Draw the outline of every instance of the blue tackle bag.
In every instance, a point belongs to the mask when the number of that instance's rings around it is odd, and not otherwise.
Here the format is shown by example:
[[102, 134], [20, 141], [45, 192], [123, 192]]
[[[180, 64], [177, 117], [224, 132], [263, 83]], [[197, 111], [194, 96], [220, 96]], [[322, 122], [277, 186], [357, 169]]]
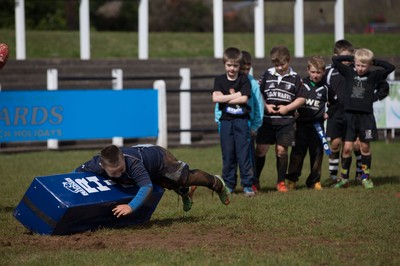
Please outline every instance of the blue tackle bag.
[[91, 230], [95, 230], [102, 227], [117, 228], [148, 222], [156, 208], [165, 190], [157, 185], [153, 185], [153, 191], [143, 206], [130, 215], [117, 218], [113, 215], [112, 210], [116, 205], [129, 203], [138, 192], [139, 188], [135, 186], [123, 186], [102, 177], [94, 175], [93, 173], [70, 173], [48, 176], [36, 177], [33, 181], [13, 213], [14, 217], [28, 229], [33, 232], [46, 235], [60, 235], [71, 234]]

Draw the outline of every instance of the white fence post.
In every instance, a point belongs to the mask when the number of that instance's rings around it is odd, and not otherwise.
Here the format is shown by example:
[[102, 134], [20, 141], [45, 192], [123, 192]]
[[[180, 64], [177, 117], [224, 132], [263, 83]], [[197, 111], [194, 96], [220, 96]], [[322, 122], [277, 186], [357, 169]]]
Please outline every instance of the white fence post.
[[26, 48], [25, 27], [25, 3], [24, 5], [25, 0], [15, 0], [15, 11], [16, 43], [16, 59], [19, 60], [25, 60], [26, 58]]
[[166, 90], [166, 84], [164, 80], [157, 80], [153, 83], [153, 87], [157, 90], [158, 90], [158, 137], [157, 142], [156, 144], [162, 147], [167, 148], [168, 148], [167, 129], [167, 111]]
[[213, 3], [213, 13], [214, 11], [213, 19], [214, 34], [213, 32], [214, 39], [214, 57], [217, 58], [222, 58], [223, 56], [223, 49], [224, 43], [223, 39], [224, 35], [223, 28], [223, 0], [214, 0]]
[[[121, 69], [112, 69], [112, 78], [113, 76], [112, 83], [112, 89], [115, 90], [122, 90], [123, 88], [123, 70]], [[112, 140], [112, 144], [117, 145], [115, 146], [121, 147], [124, 145], [124, 141], [123, 137], [113, 137]]]
[[335, 28], [334, 27], [335, 35], [335, 41], [337, 41], [343, 39], [344, 39], [344, 0], [336, 0], [334, 8], [334, 12]]
[[141, 60], [147, 60], [149, 56], [148, 53], [148, 49], [149, 43], [148, 39], [149, 31], [148, 33], [149, 15], [149, 0], [140, 0], [138, 14], [139, 21], [138, 22], [138, 58]]
[[[47, 72], [47, 90], [51, 91], [52, 90], [58, 90], [58, 70], [56, 69], [48, 69]], [[58, 149], [59, 145], [57, 144], [59, 144], [57, 139], [48, 139], [47, 142], [47, 148], [50, 149]]]
[[265, 29], [264, 22], [265, 24], [264, 11], [264, 0], [258, 0], [255, 2], [254, 9], [254, 21], [255, 53], [255, 57], [258, 58], [264, 58], [265, 56]]
[[[181, 89], [180, 96], [180, 130], [191, 130], [191, 104], [190, 81], [190, 68], [181, 68], [180, 71], [181, 80], [180, 91]], [[184, 132], [186, 131], [181, 131], [180, 136], [180, 144], [191, 144], [191, 131]]]
[[296, 0], [294, 8], [294, 27], [295, 35], [294, 33], [295, 39], [295, 58], [304, 57], [304, 4], [303, 0]]
[[89, 5], [89, 0], [81, 0], [80, 5], [79, 11], [80, 21], [80, 56], [81, 60], [89, 60], [91, 56], [90, 53], [90, 26]]

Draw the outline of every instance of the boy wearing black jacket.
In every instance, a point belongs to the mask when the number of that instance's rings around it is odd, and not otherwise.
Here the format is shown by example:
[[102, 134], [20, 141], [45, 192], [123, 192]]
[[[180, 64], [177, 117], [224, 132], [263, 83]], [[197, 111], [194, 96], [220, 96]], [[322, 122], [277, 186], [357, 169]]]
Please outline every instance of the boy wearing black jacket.
[[[354, 142], [358, 136], [360, 140], [360, 145], [362, 168], [362, 185], [368, 189], [375, 187], [370, 177], [371, 158], [370, 141], [377, 140], [377, 129], [375, 119], [373, 112], [373, 101], [380, 97], [375, 92], [376, 85], [386, 79], [388, 75], [395, 69], [394, 65], [382, 60], [373, 59], [374, 55], [372, 51], [364, 48], [356, 50], [354, 56], [338, 56], [331, 58], [334, 64], [345, 78], [346, 84], [344, 104], [345, 114], [345, 123], [346, 131], [341, 161], [341, 177], [335, 188], [347, 187], [349, 182], [349, 171], [351, 164], [351, 156], [353, 149]], [[342, 63], [345, 61], [354, 61], [354, 67], [348, 66]], [[373, 71], [369, 70], [371, 65], [381, 67]]]

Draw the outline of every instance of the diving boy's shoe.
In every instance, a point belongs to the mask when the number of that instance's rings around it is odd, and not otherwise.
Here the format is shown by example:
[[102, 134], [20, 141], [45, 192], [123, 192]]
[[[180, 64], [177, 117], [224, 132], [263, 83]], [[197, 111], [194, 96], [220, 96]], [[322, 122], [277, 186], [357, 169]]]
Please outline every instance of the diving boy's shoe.
[[369, 178], [365, 179], [363, 179], [362, 182], [362, 186], [366, 189], [370, 189], [374, 188], [374, 185], [371, 179]]
[[223, 186], [221, 191], [219, 192], [218, 193], [220, 200], [224, 205], [228, 205], [230, 202], [230, 196], [231, 194], [229, 189], [226, 185], [223, 179], [223, 178], [218, 175], [215, 175], [215, 177], [221, 181]]
[[187, 212], [191, 209], [193, 203], [191, 198], [189, 194], [191, 192], [187, 192], [189, 193], [183, 194], [181, 195], [183, 204], [183, 209], [186, 213]]
[[345, 188], [349, 187], [349, 181], [348, 179], [340, 178], [339, 178], [337, 183], [333, 185], [333, 188]]

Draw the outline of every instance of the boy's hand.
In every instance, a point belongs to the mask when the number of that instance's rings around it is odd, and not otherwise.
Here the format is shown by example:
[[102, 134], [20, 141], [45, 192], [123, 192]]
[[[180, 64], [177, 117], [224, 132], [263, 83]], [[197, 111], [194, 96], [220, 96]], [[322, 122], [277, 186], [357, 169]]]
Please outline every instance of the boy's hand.
[[278, 106], [278, 108], [279, 108], [277, 112], [278, 113], [281, 115], [285, 115], [289, 112], [289, 108], [288, 110], [287, 106], [283, 105]]
[[119, 205], [115, 207], [112, 211], [114, 215], [118, 218], [122, 216], [128, 215], [128, 214], [132, 213], [132, 209], [129, 205], [125, 204], [121, 205]]
[[266, 104], [267, 112], [272, 114], [276, 114], [279, 113], [279, 107], [275, 106], [277, 105], [270, 104]]

